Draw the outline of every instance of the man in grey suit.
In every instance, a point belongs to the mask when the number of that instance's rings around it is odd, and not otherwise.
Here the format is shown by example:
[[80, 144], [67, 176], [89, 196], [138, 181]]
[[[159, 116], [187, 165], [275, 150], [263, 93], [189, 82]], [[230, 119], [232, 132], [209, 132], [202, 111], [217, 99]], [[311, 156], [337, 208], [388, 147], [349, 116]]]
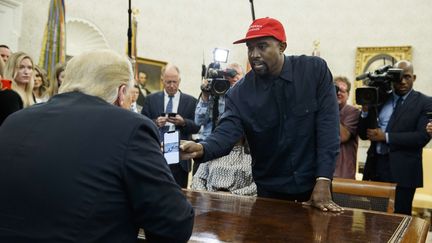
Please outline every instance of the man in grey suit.
[[[179, 86], [181, 80], [180, 76], [180, 72], [177, 66], [169, 64], [162, 70], [162, 79], [164, 90], [150, 95], [146, 99], [142, 110], [142, 114], [153, 120], [159, 129], [161, 140], [163, 139], [163, 134], [169, 130], [178, 130], [180, 133], [180, 138], [183, 140], [191, 140], [191, 135], [198, 132], [200, 127], [194, 123], [195, 109], [197, 103], [197, 99], [180, 91]], [[186, 188], [188, 180], [188, 173], [191, 168], [191, 160], [183, 160], [178, 163], [169, 165], [170, 168], [176, 181], [181, 187]]]
[[371, 110], [367, 106], [363, 106], [358, 128], [360, 138], [364, 140], [367, 139], [371, 141], [371, 145], [367, 153], [367, 158], [364, 170], [363, 180], [367, 180], [389, 182], [397, 183], [395, 203], [395, 213], [399, 213], [411, 215], [413, 198], [417, 187], [423, 187], [422, 158], [422, 149], [430, 140], [425, 128], [428, 121], [426, 115], [427, 111], [432, 111], [432, 100], [428, 97], [421, 93], [413, 90], [413, 84], [416, 79], [413, 66], [410, 62], [403, 60], [396, 63], [393, 67], [403, 69], [403, 77], [401, 81], [392, 83], [393, 91], [382, 105], [378, 106], [378, 128], [372, 128], [368, 127], [371, 122]]
[[104, 50], [85, 53], [75, 57], [69, 62], [65, 72], [65, 80], [60, 88], [60, 93], [52, 98], [46, 103], [36, 105], [14, 113], [8, 117], [0, 129], [0, 242], [137, 242], [138, 228], [143, 228], [148, 242], [186, 242], [191, 235], [194, 217], [193, 209], [174, 180], [160, 150], [157, 128], [149, 119], [127, 110], [130, 106], [129, 90], [133, 84], [132, 67], [128, 59], [113, 52]]

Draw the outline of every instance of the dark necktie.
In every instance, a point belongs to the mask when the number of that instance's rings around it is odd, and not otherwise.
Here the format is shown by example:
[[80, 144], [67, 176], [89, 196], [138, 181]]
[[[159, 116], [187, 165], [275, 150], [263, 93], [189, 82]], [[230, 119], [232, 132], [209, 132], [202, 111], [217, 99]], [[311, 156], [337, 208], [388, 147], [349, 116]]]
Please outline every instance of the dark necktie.
[[[173, 109], [173, 96], [169, 96], [169, 100], [166, 107], [165, 112], [167, 116], [169, 114], [167, 113], [172, 113]], [[164, 133], [168, 132], [169, 130], [169, 126], [167, 125], [164, 126], [159, 128], [161, 141], [163, 142], [164, 140]]]
[[169, 96], [169, 99], [168, 104], [167, 104], [165, 113], [172, 113], [173, 107], [173, 96]]
[[401, 105], [402, 107], [403, 98], [401, 95], [397, 100], [396, 104], [394, 108], [393, 113], [396, 113], [399, 109], [400, 111]]

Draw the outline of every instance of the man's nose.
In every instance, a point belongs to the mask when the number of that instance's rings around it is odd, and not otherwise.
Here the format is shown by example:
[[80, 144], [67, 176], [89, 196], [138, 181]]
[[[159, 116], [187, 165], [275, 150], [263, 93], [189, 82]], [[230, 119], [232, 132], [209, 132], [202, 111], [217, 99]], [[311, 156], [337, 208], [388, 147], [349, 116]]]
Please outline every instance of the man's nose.
[[250, 52], [250, 56], [253, 57], [259, 57], [260, 56], [260, 52], [256, 49], [258, 48], [253, 48]]

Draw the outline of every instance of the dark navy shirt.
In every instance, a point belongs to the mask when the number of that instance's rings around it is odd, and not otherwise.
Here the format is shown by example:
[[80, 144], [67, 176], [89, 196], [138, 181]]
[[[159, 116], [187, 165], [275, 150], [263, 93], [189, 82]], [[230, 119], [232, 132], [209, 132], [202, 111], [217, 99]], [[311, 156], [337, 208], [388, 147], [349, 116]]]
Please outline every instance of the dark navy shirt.
[[228, 92], [226, 98], [226, 109], [214, 133], [202, 142], [204, 149], [203, 162], [228, 154], [241, 136], [245, 134], [249, 142], [252, 158], [252, 166], [254, 179], [258, 187], [269, 191], [292, 194], [305, 192], [310, 190], [314, 187], [316, 178], [321, 176], [332, 178], [336, 159], [339, 149], [339, 119], [337, 99], [331, 73], [324, 60], [317, 57], [299, 56], [286, 56], [281, 74], [276, 78], [272, 80], [260, 78], [252, 70]]

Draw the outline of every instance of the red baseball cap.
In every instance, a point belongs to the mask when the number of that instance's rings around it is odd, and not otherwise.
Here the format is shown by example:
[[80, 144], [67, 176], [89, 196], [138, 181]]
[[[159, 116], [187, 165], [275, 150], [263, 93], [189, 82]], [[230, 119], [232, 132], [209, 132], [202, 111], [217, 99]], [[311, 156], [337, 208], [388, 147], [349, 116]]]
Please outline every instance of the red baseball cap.
[[243, 43], [251, 39], [270, 36], [273, 37], [282, 42], [286, 42], [286, 37], [285, 33], [284, 28], [281, 23], [277, 20], [272, 18], [267, 17], [265, 18], [260, 18], [253, 21], [249, 28], [245, 38], [233, 42], [233, 44]]

